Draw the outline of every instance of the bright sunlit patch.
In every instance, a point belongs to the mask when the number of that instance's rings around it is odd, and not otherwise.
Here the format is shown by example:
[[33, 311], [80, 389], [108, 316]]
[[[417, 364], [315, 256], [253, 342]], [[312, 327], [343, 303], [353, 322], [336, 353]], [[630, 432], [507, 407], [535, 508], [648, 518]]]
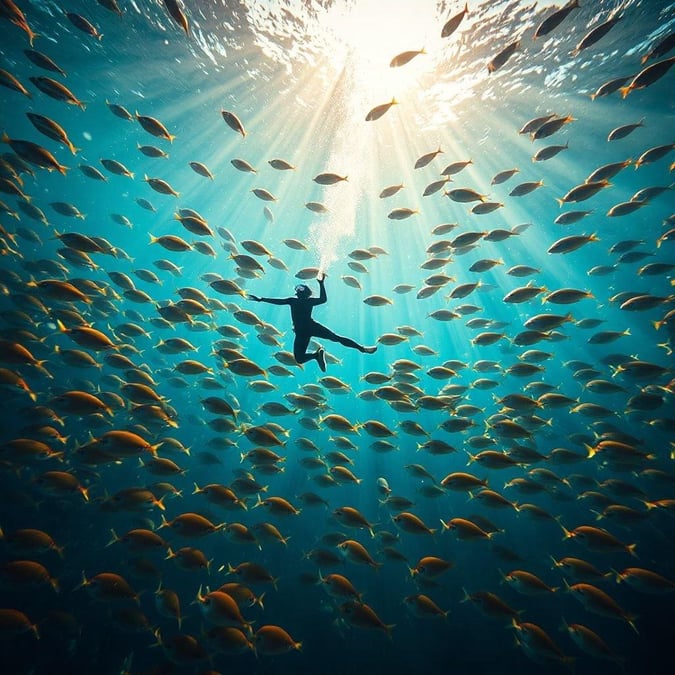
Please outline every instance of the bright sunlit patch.
[[[317, 254], [317, 262], [324, 271], [344, 253], [343, 246], [357, 231], [362, 238], [367, 227], [362, 208], [369, 195], [380, 192], [382, 186], [373, 182], [375, 163], [390, 124], [385, 121], [365, 122], [366, 115], [370, 109], [395, 99], [410, 111], [412, 107], [411, 94], [420, 89], [420, 78], [434, 71], [435, 65], [433, 54], [438, 54], [439, 31], [435, 3], [431, 0], [358, 0], [348, 3], [338, 2], [325, 12], [316, 16], [318, 41], [322, 43], [330, 65], [338, 75], [340, 100], [331, 99], [335, 122], [332, 147], [326, 169], [333, 171], [348, 167], [349, 181], [325, 190], [322, 198], [330, 213], [310, 228], [310, 240]], [[390, 65], [394, 57], [407, 53], [397, 66]], [[374, 125], [382, 125], [379, 130]]]
[[[372, 96], [384, 96], [384, 102], [394, 96], [400, 97], [415, 84], [421, 74], [432, 70], [433, 66], [429, 55], [435, 52], [440, 39], [435, 4], [430, 0], [390, 0], [384, 4], [381, 0], [359, 0], [353, 3], [336, 3], [324, 14], [319, 16], [319, 22], [325, 31], [335, 65], [339, 68], [349, 55], [353, 62], [357, 78], [356, 86], [367, 88]], [[403, 52], [420, 51], [425, 51], [399, 67], [389, 67], [392, 59]]]

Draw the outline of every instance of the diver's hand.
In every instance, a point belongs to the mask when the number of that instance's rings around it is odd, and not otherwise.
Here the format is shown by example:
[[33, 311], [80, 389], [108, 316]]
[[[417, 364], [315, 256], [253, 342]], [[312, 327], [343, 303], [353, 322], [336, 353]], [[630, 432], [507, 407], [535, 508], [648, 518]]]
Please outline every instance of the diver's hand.
[[247, 294], [247, 298], [254, 301], [259, 302], [263, 299], [262, 298], [258, 296], [251, 294]]
[[326, 277], [326, 275], [324, 271], [320, 272], [317, 278], [317, 280], [319, 283], [323, 283]]

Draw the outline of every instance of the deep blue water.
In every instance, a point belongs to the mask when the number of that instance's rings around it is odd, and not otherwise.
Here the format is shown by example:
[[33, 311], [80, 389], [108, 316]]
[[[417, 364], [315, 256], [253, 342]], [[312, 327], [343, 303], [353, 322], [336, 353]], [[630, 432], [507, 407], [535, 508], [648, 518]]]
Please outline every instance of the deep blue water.
[[[309, 673], [521, 672], [567, 672], [573, 656], [575, 672], [667, 673], [673, 654], [673, 500], [672, 285], [672, 151], [635, 169], [635, 161], [649, 149], [673, 143], [672, 72], [643, 89], [590, 98], [604, 82], [633, 75], [672, 52], [640, 63], [673, 29], [675, 6], [666, 2], [585, 2], [548, 35], [533, 39], [538, 24], [554, 11], [550, 3], [469, 2], [469, 12], [452, 37], [439, 38], [443, 24], [463, 8], [457, 3], [187, 2], [188, 37], [169, 16], [163, 3], [120, 2], [122, 17], [96, 2], [21, 2], [36, 48], [57, 63], [68, 76], [42, 69], [26, 56], [28, 32], [4, 20], [0, 63], [31, 95], [2, 86], [2, 127], [10, 139], [28, 140], [49, 150], [67, 173], [38, 168], [14, 176], [3, 163], [0, 355], [3, 370], [0, 481], [0, 608], [23, 611], [42, 637], [0, 629], [4, 667], [15, 673], [156, 672]], [[277, 584], [249, 584], [265, 605], [241, 609], [254, 633], [267, 624], [284, 628], [303, 648], [283, 655], [220, 654], [204, 636], [210, 626], [192, 600], [234, 578], [226, 569], [246, 561], [264, 565]], [[339, 333], [379, 348], [372, 357], [324, 340], [329, 365], [325, 376], [314, 361], [274, 374], [294, 341], [288, 309], [247, 300], [244, 291], [264, 297], [290, 297], [300, 269], [325, 269], [328, 303], [314, 310], [314, 318]], [[237, 543], [223, 530], [192, 539], [162, 526], [157, 532], [173, 550], [194, 545], [211, 561], [210, 570], [187, 571], [162, 552], [138, 553], [111, 539], [135, 528], [153, 529], [186, 513], [199, 513], [216, 525], [273, 523], [288, 542]], [[112, 430], [132, 430], [183, 470], [175, 476], [156, 476], [133, 455], [110, 464], [88, 465], [76, 450]], [[298, 515], [270, 514], [250, 493], [246, 510], [226, 510], [193, 493], [196, 485], [230, 485], [246, 470], [272, 495], [301, 509]], [[579, 583], [551, 561], [579, 557], [607, 575], [596, 583], [636, 624], [588, 610], [566, 587]], [[552, 658], [518, 643], [516, 626], [482, 613], [465, 595], [488, 591], [519, 612], [518, 622], [545, 630], [560, 651]], [[318, 574], [344, 574], [390, 631], [353, 625], [325, 589]], [[167, 647], [178, 633], [177, 621], [159, 614], [153, 597], [160, 582], [180, 596], [183, 632], [203, 644], [204, 659], [177, 659]], [[242, 457], [257, 446], [242, 432], [272, 422], [280, 424], [277, 473]], [[182, 494], [144, 512], [114, 507], [115, 494], [169, 481]], [[117, 255], [91, 254], [91, 264], [66, 259], [56, 232], [105, 238]], [[557, 203], [600, 166], [625, 160], [632, 162], [587, 202]], [[96, 600], [80, 582], [104, 572], [119, 574], [134, 588], [139, 600]], [[181, 301], [180, 289], [206, 294], [212, 310], [187, 322], [162, 323], [158, 308]], [[512, 503], [497, 509], [479, 495], [438, 486], [452, 472], [469, 472]], [[172, 424], [140, 418], [128, 386], [145, 375]], [[380, 565], [377, 569], [346, 559], [322, 568], [308, 554], [322, 550], [340, 557], [339, 535], [360, 542]], [[398, 531], [378, 478], [429, 528], [434, 535]], [[562, 623], [584, 625], [605, 640], [615, 659], [597, 659], [576, 647]], [[515, 343], [526, 321], [542, 313], [572, 316], [531, 346]], [[600, 552], [563, 533], [581, 526], [604, 528], [627, 549]], [[517, 132], [529, 120], [551, 113], [575, 118], [554, 134], [536, 142]], [[548, 390], [574, 399], [560, 408], [539, 400], [533, 414], [503, 408], [500, 398], [520, 393], [535, 401]], [[616, 581], [619, 572], [637, 566], [671, 581], [655, 594]], [[73, 391], [91, 393], [111, 408], [108, 414], [68, 411], [56, 397]], [[235, 374], [216, 352], [228, 338], [265, 374]], [[499, 530], [487, 540], [463, 540], [439, 526], [456, 517]], [[396, 410], [364, 376], [378, 372], [409, 395], [410, 411]], [[78, 317], [110, 338], [115, 347], [99, 351], [78, 344], [67, 330], [77, 326]], [[47, 532], [64, 552], [17, 549], [15, 534], [26, 527]], [[263, 272], [241, 275], [233, 255], [250, 253], [250, 241], [264, 245], [287, 269], [258, 255]], [[176, 139], [155, 138], [136, 121], [114, 115], [107, 102], [159, 120]], [[426, 585], [408, 571], [425, 555], [453, 562], [451, 569]], [[460, 187], [504, 205], [485, 216], [443, 194]], [[78, 154], [36, 130], [24, 112], [46, 116], [65, 129]], [[424, 269], [428, 246], [478, 231], [474, 247], [445, 246], [439, 270]], [[59, 587], [15, 579], [13, 560], [42, 563]], [[540, 595], [523, 594], [503, 578], [521, 569], [558, 590]], [[209, 244], [214, 253], [166, 251], [149, 236], [173, 235]], [[28, 78], [53, 77], [84, 103], [83, 109], [48, 96]], [[40, 281], [71, 280], [89, 296], [89, 302], [56, 299]], [[584, 35], [619, 10], [624, 15], [598, 43], [571, 55]], [[337, 463], [334, 451], [345, 452], [358, 483], [321, 484]], [[643, 188], [666, 188], [628, 216], [606, 215]], [[201, 402], [214, 395], [238, 412], [225, 432]], [[214, 232], [199, 238], [174, 219], [178, 209], [194, 209]], [[89, 494], [44, 488], [48, 471], [69, 472]], [[455, 451], [435, 455], [400, 424], [413, 422]], [[414, 616], [403, 599], [425, 593], [447, 616]], [[630, 462], [587, 452], [603, 441], [621, 441], [635, 454]], [[16, 439], [40, 440], [62, 455], [41, 460], [16, 449]], [[345, 505], [359, 511], [375, 531], [345, 527], [331, 515]], [[472, 458], [483, 450], [501, 451], [519, 461], [509, 468], [491, 468]], [[421, 196], [449, 163], [472, 160], [434, 195]], [[546, 252], [562, 237], [593, 234], [593, 240], [567, 254]], [[592, 295], [562, 306], [541, 299], [566, 287]], [[152, 302], [129, 300], [113, 273], [125, 273]], [[531, 282], [543, 291], [524, 303], [503, 302], [506, 294]], [[516, 38], [521, 44], [505, 65], [488, 75], [487, 63]], [[453, 278], [427, 299], [416, 297], [430, 275], [443, 273]], [[222, 295], [209, 286], [213, 273], [240, 285], [243, 295]], [[14, 182], [44, 214], [47, 224], [28, 213], [6, 181]], [[175, 337], [188, 340], [197, 350], [167, 355], [158, 345]], [[99, 40], [77, 28], [64, 13], [84, 15], [104, 37]], [[387, 449], [361, 423], [379, 421], [392, 432]], [[651, 308], [626, 309], [622, 292], [652, 297]], [[387, 67], [397, 52], [426, 49], [401, 68]], [[168, 181], [179, 197], [154, 192], [143, 176]], [[369, 110], [394, 98], [399, 102], [376, 121], [364, 121]], [[527, 435], [516, 439], [494, 425], [501, 414]], [[335, 431], [326, 415], [343, 415], [359, 433]], [[384, 250], [354, 269], [354, 252], [376, 246]], [[568, 146], [549, 160], [532, 162], [535, 152], [552, 145]], [[508, 194], [520, 183], [542, 180], [544, 185], [521, 197]], [[316, 412], [294, 408], [297, 394], [316, 396]], [[554, 223], [561, 212], [591, 211], [572, 225]], [[349, 179], [322, 187], [312, 178], [327, 171]], [[114, 175], [99, 160], [120, 161], [134, 176]], [[73, 367], [76, 348], [93, 356], [96, 366]], [[235, 112], [247, 135], [226, 125], [220, 110]], [[176, 368], [190, 358], [209, 371], [185, 375]], [[643, 121], [622, 139], [607, 141], [612, 129]], [[279, 331], [278, 345], [262, 342], [263, 322]], [[261, 324], [253, 327], [234, 316], [238, 309], [255, 312]], [[431, 410], [421, 396], [447, 396], [445, 409]], [[503, 184], [490, 185], [495, 174], [515, 167], [520, 171]], [[635, 360], [656, 368], [643, 378], [630, 375]], [[55, 201], [74, 205], [84, 218], [59, 214]], [[465, 432], [443, 429], [463, 416], [474, 422]], [[137, 146], [154, 145], [170, 157], [148, 158]], [[440, 147], [444, 152], [418, 170], [415, 161]], [[455, 372], [440, 380], [428, 371], [445, 363]], [[108, 180], [88, 178], [78, 166], [95, 166]], [[290, 414], [271, 416], [264, 403], [284, 404]], [[406, 325], [421, 333], [387, 345]], [[523, 376], [513, 367], [529, 361], [542, 369]], [[429, 316], [442, 308], [458, 312], [449, 322]], [[115, 353], [126, 355], [136, 369], [115, 367]], [[536, 268], [528, 277], [507, 273], [518, 264]], [[503, 334], [493, 345], [479, 344], [487, 330]], [[422, 464], [435, 481], [419, 478], [408, 467]], [[178, 276], [155, 265], [162, 258], [180, 267]], [[214, 180], [195, 173], [188, 163], [204, 163]], [[481, 260], [499, 261], [486, 272], [469, 269]], [[546, 457], [535, 462], [524, 459], [522, 445]], [[296, 167], [283, 172], [268, 163], [277, 157]], [[31, 394], [3, 381], [14, 372]], [[534, 504], [551, 517], [536, 518], [521, 504]], [[322, 497], [325, 506], [303, 503], [307, 491]], [[401, 207], [415, 212], [401, 221], [387, 216]], [[524, 493], [509, 481], [524, 478], [535, 492]], [[244, 337], [225, 338], [222, 326], [238, 327]], [[129, 625], [128, 610], [136, 608], [146, 620]], [[238, 171], [232, 159], [247, 161], [257, 172]], [[327, 206], [323, 216], [303, 206], [311, 201]], [[266, 189], [276, 201], [262, 201], [251, 190]], [[386, 186], [401, 185], [394, 197], [379, 197]], [[356, 449], [340, 449], [337, 436], [347, 436]], [[578, 454], [575, 462], [561, 461], [561, 448]], [[454, 289], [481, 281], [465, 298]], [[411, 376], [400, 375], [404, 358], [413, 362]], [[57, 413], [54, 423], [39, 414], [46, 406]], [[324, 468], [307, 468], [307, 458], [323, 459]], [[149, 283], [137, 270], [153, 271], [159, 282]], [[153, 564], [150, 572], [138, 570], [138, 556]], [[441, 224], [455, 224], [445, 235], [431, 232]], [[265, 393], [252, 383], [265, 380], [274, 387]], [[180, 442], [190, 454], [171, 448], [167, 438]], [[33, 355], [14, 359], [19, 344]], [[294, 239], [306, 244], [302, 251], [283, 242]], [[128, 322], [148, 333], [128, 335]], [[164, 648], [152, 647], [158, 628]], [[395, 561], [385, 545], [406, 558]]]

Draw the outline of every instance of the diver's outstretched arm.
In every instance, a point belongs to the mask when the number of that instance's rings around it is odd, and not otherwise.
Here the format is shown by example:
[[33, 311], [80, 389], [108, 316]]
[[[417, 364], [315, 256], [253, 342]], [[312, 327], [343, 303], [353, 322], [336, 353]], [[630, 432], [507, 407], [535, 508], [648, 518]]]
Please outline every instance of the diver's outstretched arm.
[[316, 279], [319, 285], [320, 293], [319, 298], [315, 301], [315, 305], [323, 304], [327, 302], [327, 297], [324, 284], [325, 280], [325, 274], [322, 274], [322, 276]]
[[257, 296], [252, 294], [248, 294], [247, 297], [252, 300], [258, 302], [265, 302], [271, 304], [279, 305], [283, 305], [290, 304], [292, 298], [269, 298]]

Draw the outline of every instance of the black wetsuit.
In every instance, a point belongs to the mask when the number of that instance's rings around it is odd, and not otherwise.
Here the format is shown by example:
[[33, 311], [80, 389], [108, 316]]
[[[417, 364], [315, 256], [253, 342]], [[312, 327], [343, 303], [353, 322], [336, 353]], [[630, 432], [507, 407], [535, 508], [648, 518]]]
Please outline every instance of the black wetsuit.
[[315, 306], [326, 303], [327, 299], [324, 282], [319, 280], [320, 294], [318, 298], [306, 297], [270, 298], [260, 297], [261, 301], [277, 305], [290, 305], [293, 328], [295, 335], [293, 350], [295, 360], [301, 364], [309, 360], [316, 359], [316, 353], [307, 354], [306, 350], [312, 337], [317, 337], [341, 343], [345, 346], [364, 351], [363, 347], [355, 341], [337, 334], [312, 319], [312, 310]]

